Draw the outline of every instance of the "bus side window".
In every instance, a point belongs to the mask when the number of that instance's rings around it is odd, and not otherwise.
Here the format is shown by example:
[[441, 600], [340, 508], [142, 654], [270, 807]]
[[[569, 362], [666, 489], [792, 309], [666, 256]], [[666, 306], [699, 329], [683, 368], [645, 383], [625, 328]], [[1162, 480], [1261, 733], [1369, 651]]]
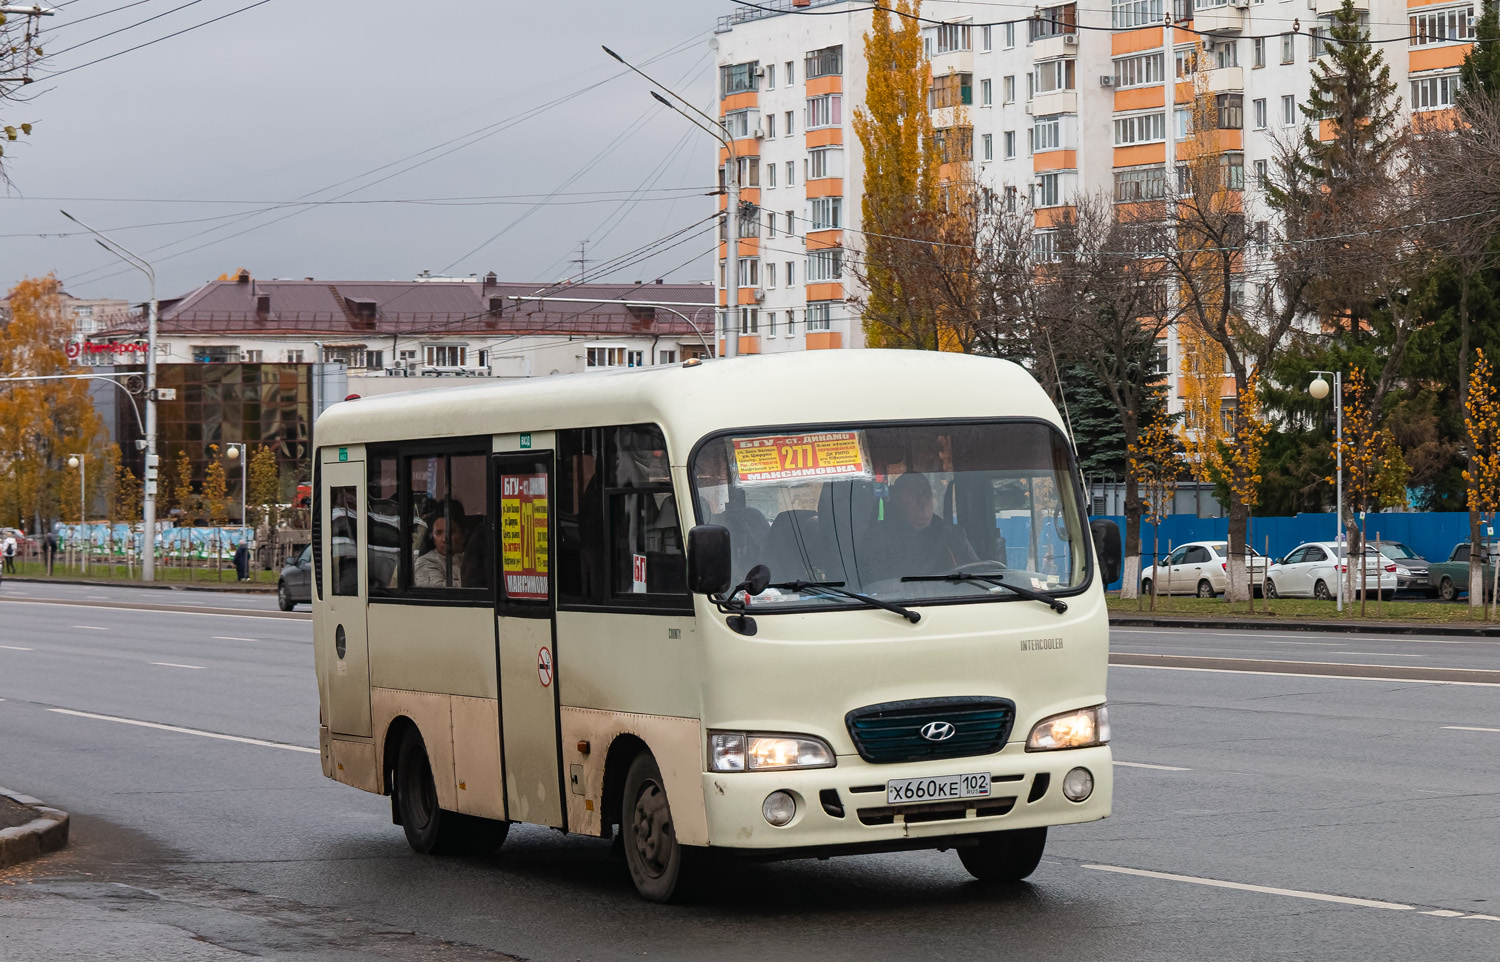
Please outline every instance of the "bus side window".
[[603, 482], [599, 469], [603, 462], [603, 433], [597, 428], [557, 431], [557, 496], [553, 506], [557, 559], [556, 569], [558, 599], [560, 603], [588, 604], [603, 601], [605, 556], [603, 514]]
[[676, 500], [672, 492], [665, 440], [658, 426], [647, 424], [608, 428], [613, 471], [609, 483], [607, 508], [610, 526], [611, 584], [613, 595], [686, 595], [685, 561]]
[[330, 487], [330, 549], [332, 568], [332, 596], [358, 596], [357, 526], [358, 518], [358, 490], [353, 486]]
[[400, 545], [397, 460], [393, 454], [371, 454], [368, 459], [369, 476], [367, 498], [367, 559], [369, 594], [373, 596], [390, 594], [397, 586]]

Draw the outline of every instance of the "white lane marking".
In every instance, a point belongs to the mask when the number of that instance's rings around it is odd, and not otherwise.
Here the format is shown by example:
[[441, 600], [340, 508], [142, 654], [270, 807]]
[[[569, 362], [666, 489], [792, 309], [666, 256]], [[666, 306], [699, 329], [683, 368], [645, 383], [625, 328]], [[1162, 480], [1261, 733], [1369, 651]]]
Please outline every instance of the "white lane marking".
[[1141, 763], [1135, 763], [1119, 761], [1113, 761], [1115, 766], [1131, 767], [1136, 768], [1166, 771], [1190, 771], [1193, 770], [1189, 768]]
[[1447, 918], [1461, 917], [1466, 913], [1450, 910], [1439, 909], [1420, 912], [1420, 914], [1438, 917]]
[[86, 595], [85, 598], [89, 600], [110, 600], [109, 596], [99, 595]]
[[[146, 608], [138, 607], [123, 608], [114, 606], [88, 606], [95, 611], [104, 610], [129, 613], [191, 615], [201, 617], [219, 617], [268, 618], [280, 620], [310, 622], [312, 618], [284, 618], [278, 613], [269, 610], [259, 611], [245, 608], [242, 612], [221, 610], [209, 612], [192, 611], [170, 606]], [[5, 598], [0, 601], [11, 603], [74, 608], [80, 607], [75, 603], [44, 599], [22, 598]], [[202, 602], [186, 602], [186, 604], [202, 605]]]
[[47, 711], [73, 716], [87, 718], [198, 736], [305, 753], [320, 754], [319, 749], [239, 736], [235, 736], [114, 716], [90, 713], [58, 708], [52, 708]]
[[1100, 871], [1242, 891], [1299, 898], [1362, 907], [1404, 911], [1414, 910], [1414, 906], [1397, 903], [1243, 883], [1184, 875], [1113, 866], [1084, 864], [1082, 868]]
[[33, 651], [34, 649], [28, 647], [24, 647], [5, 645], [0, 645], [0, 649], [23, 651]]
[[[1110, 664], [1109, 668], [1139, 668], [1149, 670], [1157, 670], [1217, 673], [1334, 680], [1339, 680], [1474, 687], [1500, 687], [1500, 683], [1492, 682], [1398, 678], [1389, 678], [1335, 674], [1317, 674], [1311, 673], [1258, 671], [1243, 669], [1209, 668], [1151, 665], [1130, 665]], [[1339, 667], [1402, 667], [1392, 666], [1342, 665]]]
[[1267, 644], [1287, 645], [1316, 646], [1337, 647], [1342, 643], [1326, 643], [1299, 641], [1272, 641]]
[[246, 637], [228, 636], [212, 636], [212, 640], [222, 640], [246, 642], [256, 642], [258, 639]]
[[1382, 657], [1421, 658], [1425, 656], [1416, 654], [1403, 654], [1384, 652], [1336, 651], [1330, 654], [1344, 655]]
[[1500, 733], [1500, 728], [1471, 727], [1469, 726], [1441, 726], [1445, 730], [1473, 731], [1480, 732]]
[[1416, 789], [1415, 792], [1445, 796], [1459, 797], [1465, 793], [1446, 792], [1434, 790], [1426, 790]]
[[108, 627], [87, 625], [73, 625], [73, 629], [100, 630], [109, 630]]
[[153, 662], [152, 665], [158, 666], [200, 670], [206, 670], [206, 666], [198, 666], [174, 663], [167, 663]]
[[[1413, 638], [1400, 635], [1378, 636], [1366, 633], [1360, 639], [1369, 643], [1470, 645], [1476, 644], [1494, 646], [1494, 638], [1458, 639]], [[1250, 629], [1233, 633], [1223, 632], [1215, 633], [1207, 632], [1194, 634], [1217, 634], [1224, 637], [1236, 637], [1248, 640], [1257, 640], [1267, 638], [1279, 638], [1294, 639], [1306, 636], [1319, 637], [1319, 632], [1293, 633], [1265, 633]], [[1175, 628], [1165, 629], [1136, 629], [1111, 627], [1111, 633], [1132, 633], [1162, 635], [1187, 635], [1192, 629]], [[1315, 645], [1338, 646], [1346, 643], [1299, 642], [1303, 644]]]

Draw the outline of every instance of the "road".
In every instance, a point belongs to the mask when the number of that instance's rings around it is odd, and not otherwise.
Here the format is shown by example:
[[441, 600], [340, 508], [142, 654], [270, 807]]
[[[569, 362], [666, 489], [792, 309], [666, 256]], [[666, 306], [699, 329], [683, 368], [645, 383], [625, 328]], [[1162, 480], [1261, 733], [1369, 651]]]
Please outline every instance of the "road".
[[[1102, 823], [1056, 830], [1032, 883], [997, 893], [971, 882], [952, 853], [920, 853], [726, 868], [714, 900], [682, 908], [641, 903], [607, 843], [521, 826], [494, 858], [433, 859], [413, 855], [389, 815], [389, 802], [323, 779], [316, 754], [317, 705], [307, 620], [272, 616], [264, 596], [207, 596], [120, 590], [90, 607], [17, 601], [59, 589], [6, 583], [0, 602], [0, 781], [76, 813], [72, 850], [0, 878], [0, 959], [109, 958], [524, 959], [1221, 959], [1495, 959], [1500, 938], [1500, 838], [1494, 830], [1500, 787], [1500, 674], [1494, 682], [1367, 680], [1368, 666], [1403, 666], [1412, 671], [1500, 672], [1500, 642], [1372, 636], [1122, 629], [1113, 637], [1119, 658], [1206, 656], [1253, 664], [1342, 665], [1356, 677], [1308, 676], [1304, 671], [1182, 668], [1168, 662], [1113, 667], [1109, 679], [1117, 770], [1115, 816]], [[237, 608], [237, 614], [205, 614], [194, 607]], [[157, 603], [172, 611], [118, 607]]]

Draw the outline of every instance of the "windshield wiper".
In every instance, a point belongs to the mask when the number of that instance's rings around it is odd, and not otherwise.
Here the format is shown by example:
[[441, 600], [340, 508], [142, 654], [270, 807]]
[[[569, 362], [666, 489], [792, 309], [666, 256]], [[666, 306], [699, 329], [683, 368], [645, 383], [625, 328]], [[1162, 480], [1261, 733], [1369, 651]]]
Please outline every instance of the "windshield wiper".
[[920, 621], [920, 614], [902, 606], [843, 588], [844, 582], [825, 582], [791, 581], [782, 583], [768, 585], [768, 587], [787, 590], [800, 591], [807, 589], [815, 589], [861, 601], [882, 609], [898, 614], [915, 624]]
[[1050, 606], [1060, 614], [1066, 612], [1068, 607], [1065, 602], [1045, 592], [1034, 589], [1016, 582], [1007, 581], [1001, 573], [984, 573], [954, 572], [942, 575], [908, 576], [901, 578], [901, 582], [985, 582], [1010, 590], [1025, 598], [1042, 602]]

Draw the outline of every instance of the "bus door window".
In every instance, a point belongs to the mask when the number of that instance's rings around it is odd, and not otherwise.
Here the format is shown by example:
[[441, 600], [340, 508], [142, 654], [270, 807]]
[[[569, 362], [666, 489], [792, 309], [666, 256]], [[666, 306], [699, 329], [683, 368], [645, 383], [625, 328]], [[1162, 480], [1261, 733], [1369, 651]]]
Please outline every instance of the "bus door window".
[[330, 509], [330, 552], [333, 596], [358, 596], [357, 526], [358, 522], [358, 489], [354, 486], [334, 486], [329, 489]]
[[371, 596], [384, 595], [397, 587], [400, 552], [400, 519], [397, 459], [393, 454], [371, 454], [368, 459], [369, 474], [366, 523], [368, 544], [367, 551], [368, 581]]

